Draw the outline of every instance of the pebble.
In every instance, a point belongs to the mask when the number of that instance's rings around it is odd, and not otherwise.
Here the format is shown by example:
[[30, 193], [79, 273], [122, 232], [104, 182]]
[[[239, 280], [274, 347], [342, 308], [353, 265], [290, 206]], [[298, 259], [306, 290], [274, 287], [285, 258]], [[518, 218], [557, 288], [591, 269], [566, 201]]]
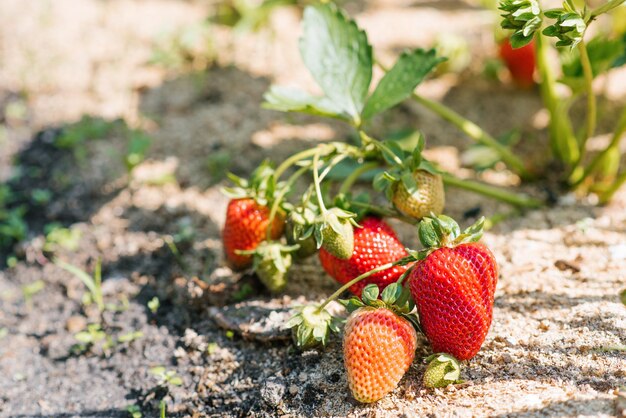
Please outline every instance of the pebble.
[[289, 393], [292, 395], [296, 395], [298, 392], [298, 388], [297, 386], [292, 384], [289, 388]]
[[285, 394], [286, 390], [286, 386], [283, 380], [275, 377], [269, 377], [261, 389], [261, 397], [269, 406], [276, 407], [280, 404]]

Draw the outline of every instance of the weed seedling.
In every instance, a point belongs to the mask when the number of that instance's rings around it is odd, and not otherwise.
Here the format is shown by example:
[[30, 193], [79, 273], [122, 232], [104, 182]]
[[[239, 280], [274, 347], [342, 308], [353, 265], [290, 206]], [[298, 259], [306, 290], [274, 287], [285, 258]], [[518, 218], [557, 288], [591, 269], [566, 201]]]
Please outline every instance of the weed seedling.
[[160, 306], [160, 302], [158, 298], [159, 297], [154, 296], [147, 304], [148, 307], [152, 313], [152, 314], [156, 314]]
[[171, 370], [167, 370], [164, 366], [158, 366], [150, 369], [150, 373], [155, 376], [158, 380], [158, 386], [164, 386], [170, 384], [176, 386], [181, 386], [183, 383], [182, 379], [178, 376], [175, 371]]
[[83, 303], [87, 306], [95, 302], [100, 312], [104, 311], [105, 307], [102, 294], [101, 283], [101, 263], [100, 259], [97, 260], [94, 272], [93, 277], [79, 268], [73, 265], [55, 258], [54, 263], [58, 266], [71, 273], [81, 280], [89, 292], [83, 299]]
[[130, 414], [131, 418], [142, 418], [143, 414], [142, 416], [141, 408], [137, 405], [129, 405], [128, 407], [127, 405], [126, 411]]
[[143, 332], [139, 331], [134, 331], [129, 333], [123, 334], [117, 337], [117, 342], [120, 343], [127, 343], [138, 340], [144, 336]]
[[45, 282], [42, 280], [38, 280], [32, 283], [22, 286], [22, 292], [25, 303], [27, 306], [31, 306], [33, 296], [42, 291], [45, 287]]
[[82, 235], [81, 231], [76, 228], [63, 228], [60, 224], [54, 223], [45, 226], [44, 230], [46, 233], [46, 240], [43, 249], [47, 252], [54, 252], [59, 247], [72, 252], [76, 251], [79, 247], [80, 240]]

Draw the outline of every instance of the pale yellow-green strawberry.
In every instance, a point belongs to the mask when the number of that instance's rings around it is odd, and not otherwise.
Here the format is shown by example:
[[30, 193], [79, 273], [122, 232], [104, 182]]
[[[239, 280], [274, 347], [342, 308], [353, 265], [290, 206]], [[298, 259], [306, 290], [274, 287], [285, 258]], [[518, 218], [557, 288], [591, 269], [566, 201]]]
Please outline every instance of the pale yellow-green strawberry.
[[420, 219], [432, 213], [441, 214], [443, 210], [445, 202], [445, 198], [444, 187], [442, 177], [438, 174], [433, 174], [424, 170], [419, 169], [412, 172], [412, 176], [416, 184], [416, 189], [409, 191], [403, 181], [397, 182], [394, 186], [392, 200], [395, 207], [405, 215], [416, 219]]

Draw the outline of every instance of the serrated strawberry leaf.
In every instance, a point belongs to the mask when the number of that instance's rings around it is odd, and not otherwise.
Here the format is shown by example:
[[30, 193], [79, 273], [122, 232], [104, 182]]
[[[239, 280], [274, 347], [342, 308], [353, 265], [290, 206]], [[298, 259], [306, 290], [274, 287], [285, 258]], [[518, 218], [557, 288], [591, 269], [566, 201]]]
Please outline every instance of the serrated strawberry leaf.
[[332, 3], [323, 3], [305, 7], [303, 22], [303, 34], [300, 40], [300, 52], [304, 63], [326, 95], [342, 112], [351, 115], [353, 119], [357, 120], [362, 110], [372, 77], [372, 49], [364, 31], [360, 30], [354, 21], [350, 19]]
[[286, 112], [296, 112], [328, 117], [343, 120], [351, 119], [343, 113], [341, 109], [335, 106], [332, 101], [325, 97], [314, 97], [300, 90], [283, 86], [271, 86], [269, 91], [264, 94], [265, 101], [262, 105], [263, 108]]
[[367, 101], [362, 113], [362, 118], [367, 119], [398, 104], [408, 98], [414, 90], [431, 71], [446, 58], [437, 57], [434, 49], [429, 50], [417, 49], [412, 51], [403, 52], [394, 65], [379, 82], [374, 91]]

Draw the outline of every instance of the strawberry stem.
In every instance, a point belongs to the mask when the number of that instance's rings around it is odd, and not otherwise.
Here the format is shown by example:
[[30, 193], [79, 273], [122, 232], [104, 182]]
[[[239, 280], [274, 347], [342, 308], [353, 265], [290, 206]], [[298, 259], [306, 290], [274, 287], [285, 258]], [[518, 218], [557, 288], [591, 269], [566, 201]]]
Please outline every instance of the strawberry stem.
[[364, 144], [371, 143], [377, 147], [381, 151], [391, 157], [398, 166], [403, 167], [404, 165], [403, 161], [392, 151], [385, 145], [380, 141], [367, 135], [363, 130], [359, 130], [359, 134]]
[[268, 225], [266, 229], [266, 240], [269, 241], [271, 240], [271, 234], [273, 227], [273, 222], [277, 212], [284, 198], [289, 192], [291, 188], [295, 182], [299, 177], [310, 169], [309, 165], [302, 167], [293, 174], [282, 188], [280, 192], [276, 197], [273, 202], [270, 212]]
[[626, 182], [626, 171], [620, 175], [610, 187], [600, 196], [600, 204], [606, 204], [610, 200], [620, 187], [622, 187]]
[[370, 162], [360, 166], [349, 175], [344, 181], [341, 185], [338, 194], [346, 194], [362, 174], [375, 169], [379, 167], [379, 164], [375, 162]]
[[587, 107], [586, 134], [580, 145], [580, 154], [578, 164], [578, 166], [583, 159], [586, 151], [586, 143], [594, 134], [596, 126], [597, 113], [596, 106], [596, 98], [593, 89], [593, 73], [590, 60], [585, 42], [584, 40], [581, 40], [578, 46], [585, 84], [585, 88], [587, 97]]
[[396, 261], [391, 263], [387, 263], [371, 270], [358, 276], [345, 284], [336, 291], [329, 297], [318, 307], [317, 311], [320, 312], [332, 301], [338, 297], [345, 291], [355, 284], [364, 279], [378, 272], [386, 270], [400, 264], [406, 264], [406, 263], [414, 260], [413, 256], [409, 256]]
[[320, 186], [320, 182], [318, 169], [319, 161], [319, 150], [315, 153], [313, 157], [313, 169], [314, 185], [317, 199], [321, 214], [326, 214], [327, 210], [324, 204], [323, 197]]
[[[454, 125], [468, 136], [476, 141], [493, 149], [499, 153], [503, 161], [512, 169], [524, 179], [528, 179], [532, 177], [521, 160], [513, 154], [509, 148], [499, 142], [493, 137], [473, 122], [463, 117], [443, 104], [426, 98], [415, 93], [412, 93], [411, 98], [439, 116]], [[389, 70], [377, 59], [375, 62], [386, 74]]]
[[499, 188], [491, 186], [486, 184], [457, 178], [450, 173], [443, 172], [439, 173], [442, 177], [445, 184], [451, 186], [461, 188], [467, 190], [502, 201], [516, 206], [528, 208], [540, 208], [544, 203], [537, 199], [524, 195], [507, 192]]
[[614, 131], [612, 138], [608, 146], [604, 150], [594, 157], [592, 161], [585, 169], [581, 176], [577, 178], [573, 175], [571, 179], [571, 184], [575, 187], [579, 185], [596, 169], [598, 165], [611, 150], [619, 146], [620, 141], [626, 129], [626, 107], [624, 107], [616, 128]]
[[290, 167], [300, 161], [304, 159], [309, 158], [320, 152], [320, 148], [325, 148], [325, 146], [318, 146], [318, 147], [299, 152], [291, 156], [278, 166], [274, 173], [276, 181], [278, 180], [285, 171]]

